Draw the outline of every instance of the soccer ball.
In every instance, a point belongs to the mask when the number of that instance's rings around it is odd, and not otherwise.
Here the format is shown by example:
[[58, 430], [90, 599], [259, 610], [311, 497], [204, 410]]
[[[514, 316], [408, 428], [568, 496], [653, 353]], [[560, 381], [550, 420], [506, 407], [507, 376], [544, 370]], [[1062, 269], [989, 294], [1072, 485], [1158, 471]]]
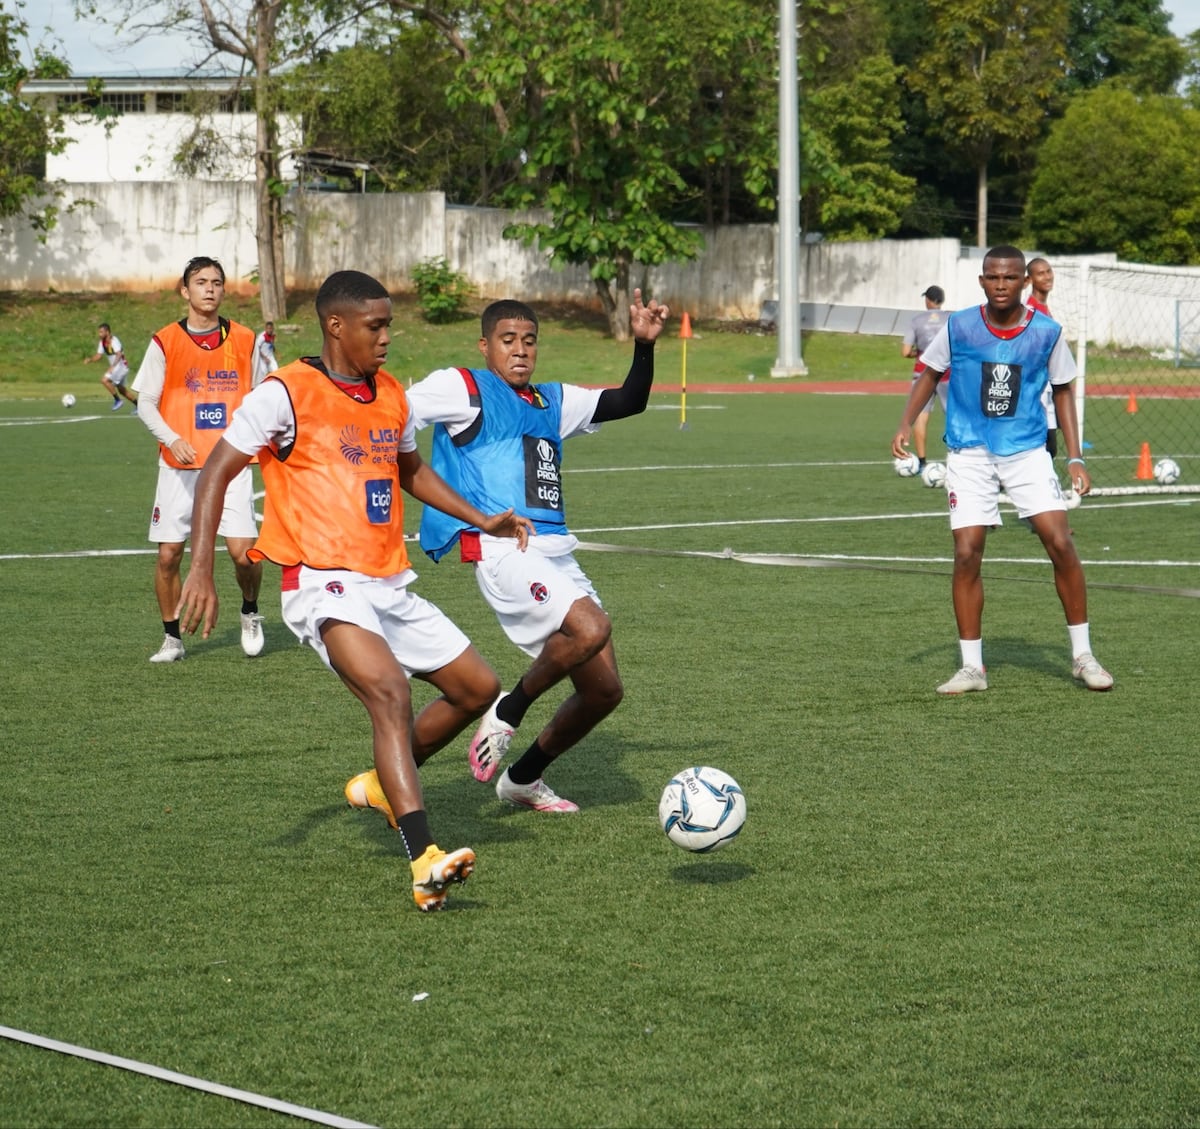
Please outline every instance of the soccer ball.
[[62, 396], [61, 401], [63, 407], [69, 409], [75, 406], [76, 402], [76, 398], [72, 393], [67, 393]]
[[672, 843], [690, 852], [705, 853], [716, 850], [735, 837], [743, 827], [746, 817], [746, 804], [744, 794], [735, 780], [725, 772], [711, 767], [692, 767], [682, 771], [672, 778], [665, 788], [659, 802], [659, 818], [661, 826]]
[[945, 463], [935, 461], [927, 463], [921, 474], [921, 479], [926, 486], [931, 488], [944, 487], [946, 482], [947, 470]]
[[917, 455], [914, 453], [902, 458], [894, 458], [893, 463], [896, 474], [902, 477], [912, 477], [918, 474], [920, 470], [920, 461]]
[[1170, 485], [1176, 482], [1181, 476], [1181, 470], [1177, 462], [1169, 458], [1162, 458], [1153, 466], [1153, 476], [1160, 485]]

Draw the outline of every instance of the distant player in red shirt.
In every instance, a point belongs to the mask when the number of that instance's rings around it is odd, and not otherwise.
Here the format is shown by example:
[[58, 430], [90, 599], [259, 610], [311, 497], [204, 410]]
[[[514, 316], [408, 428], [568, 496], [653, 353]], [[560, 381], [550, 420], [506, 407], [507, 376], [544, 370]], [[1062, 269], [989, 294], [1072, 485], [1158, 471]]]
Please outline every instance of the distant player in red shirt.
[[[1025, 303], [1028, 307], [1038, 311], [1048, 316], [1053, 316], [1047, 304], [1049, 295], [1054, 285], [1054, 272], [1047, 260], [1039, 257], [1031, 260], [1027, 265], [1027, 270], [1024, 286], [1030, 287], [1030, 294]], [[1045, 398], [1044, 405], [1046, 410], [1047, 426], [1046, 448], [1053, 458], [1057, 453], [1057, 419], [1052, 398]]]

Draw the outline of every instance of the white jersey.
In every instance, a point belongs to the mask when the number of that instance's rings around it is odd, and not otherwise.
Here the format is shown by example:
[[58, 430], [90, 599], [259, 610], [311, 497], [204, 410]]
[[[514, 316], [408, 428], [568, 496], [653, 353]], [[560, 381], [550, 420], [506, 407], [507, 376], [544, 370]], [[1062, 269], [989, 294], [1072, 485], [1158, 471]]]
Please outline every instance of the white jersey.
[[265, 331], [257, 335], [255, 343], [253, 357], [252, 386], [257, 386], [269, 373], [274, 371], [279, 367], [273, 339], [268, 339]]
[[108, 367], [107, 376], [115, 382], [123, 381], [129, 372], [129, 368], [120, 339], [114, 335], [110, 335], [107, 345], [103, 340], [99, 340], [97, 344], [96, 353], [105, 356]]

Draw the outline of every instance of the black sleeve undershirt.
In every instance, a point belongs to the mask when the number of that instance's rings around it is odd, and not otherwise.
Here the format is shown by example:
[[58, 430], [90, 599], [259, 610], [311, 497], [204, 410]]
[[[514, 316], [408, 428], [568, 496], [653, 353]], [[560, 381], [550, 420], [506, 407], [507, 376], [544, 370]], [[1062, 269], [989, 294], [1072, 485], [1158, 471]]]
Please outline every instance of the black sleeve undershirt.
[[646, 409], [654, 374], [654, 343], [635, 342], [633, 360], [622, 387], [602, 390], [592, 418], [593, 423], [602, 423], [639, 414]]

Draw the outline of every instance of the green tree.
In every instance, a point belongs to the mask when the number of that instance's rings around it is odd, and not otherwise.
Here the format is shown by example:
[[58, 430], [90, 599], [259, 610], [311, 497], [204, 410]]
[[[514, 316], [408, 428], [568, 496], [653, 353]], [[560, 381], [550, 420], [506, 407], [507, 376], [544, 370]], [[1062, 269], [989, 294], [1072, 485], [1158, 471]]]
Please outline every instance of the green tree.
[[280, 75], [299, 60], [310, 59], [345, 28], [347, 23], [374, 6], [372, 0], [357, 0], [349, 4], [333, 0], [315, 6], [305, 0], [198, 0], [194, 5], [165, 0], [149, 4], [144, 0], [75, 0], [76, 10], [108, 22], [135, 39], [172, 29], [186, 33], [213, 61], [231, 62], [252, 91], [256, 123], [255, 156], [257, 270], [263, 320], [282, 321], [287, 311], [283, 236], [284, 224], [279, 123], [282, 107]]
[[902, 213], [914, 198], [915, 180], [895, 169], [895, 142], [905, 127], [900, 111], [901, 71], [892, 61], [887, 48], [888, 25], [874, 0], [838, 0], [827, 3], [808, 3], [802, 11], [801, 37], [802, 223], [806, 230], [820, 231], [826, 238], [871, 239], [894, 233], [900, 225]]
[[482, 0], [470, 54], [464, 63], [450, 100], [459, 106], [499, 104], [508, 125], [499, 132], [498, 155], [520, 174], [502, 193], [503, 202], [515, 208], [545, 208], [551, 217], [514, 222], [505, 233], [546, 250], [552, 263], [585, 265], [615, 338], [623, 341], [629, 334], [627, 311], [635, 284], [634, 266], [695, 257], [702, 243], [698, 233], [676, 226], [668, 217], [685, 186], [676, 162], [682, 130], [672, 110], [677, 63], [669, 29], [636, 10], [628, 25], [622, 0], [561, 0], [557, 3]]
[[430, 23], [394, 17], [388, 24], [360, 36], [357, 43], [296, 67], [284, 76], [284, 105], [302, 120], [305, 147], [370, 164], [368, 187], [385, 191], [443, 191], [456, 203], [485, 204], [497, 187], [491, 155], [494, 132], [489, 114], [482, 107], [466, 112], [451, 109], [444, 94], [454, 80], [460, 57]]
[[986, 246], [988, 227], [988, 168], [996, 152], [1013, 152], [1037, 138], [1065, 67], [1065, 41], [1069, 0], [1045, 0], [1041, 3], [1014, 3], [1010, 0], [927, 0], [932, 28], [928, 43], [909, 79], [912, 89], [923, 97], [931, 120], [950, 148], [974, 168], [976, 185], [976, 243]]
[[1027, 222], [1034, 240], [1048, 251], [1064, 253], [1115, 251], [1123, 258], [1159, 264], [1188, 264], [1200, 261], [1200, 113], [1175, 96], [1140, 96], [1119, 84], [1108, 83], [1074, 98], [1042, 147], [1027, 206]]
[[[1182, 68], [1181, 49], [1170, 30], [1170, 19], [1160, 0], [1070, 0], [1067, 38], [1068, 70], [1068, 90], [1075, 90], [1094, 87], [1104, 80], [1119, 75], [1139, 74], [1147, 64], [1150, 72], [1161, 71], [1165, 59], [1175, 56], [1175, 67]], [[1178, 72], [1168, 86], [1157, 88], [1160, 93], [1168, 93], [1181, 76]]]
[[68, 143], [61, 114], [55, 109], [28, 101], [21, 92], [28, 79], [64, 77], [70, 73], [67, 65], [41, 45], [34, 47], [32, 64], [28, 66], [22, 61], [22, 49], [29, 37], [22, 0], [3, 0], [0, 4], [0, 222], [19, 216], [42, 235], [55, 225], [59, 211], [58, 202], [62, 194], [45, 180], [45, 157], [63, 152]]

